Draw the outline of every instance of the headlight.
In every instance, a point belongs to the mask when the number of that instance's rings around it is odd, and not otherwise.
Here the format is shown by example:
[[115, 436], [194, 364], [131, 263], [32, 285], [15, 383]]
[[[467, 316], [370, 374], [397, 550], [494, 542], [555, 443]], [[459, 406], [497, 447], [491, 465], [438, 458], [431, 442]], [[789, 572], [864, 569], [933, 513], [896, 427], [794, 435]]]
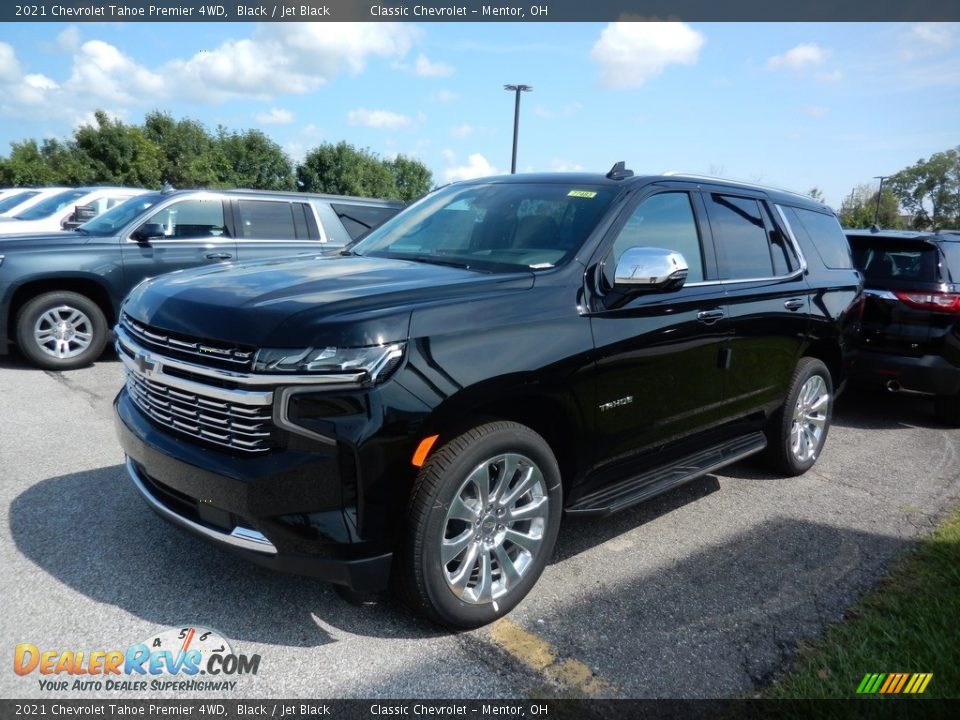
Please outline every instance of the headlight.
[[333, 347], [298, 349], [261, 349], [257, 352], [254, 363], [254, 370], [258, 372], [291, 373], [325, 373], [329, 374], [367, 372], [369, 380], [376, 381], [384, 379], [399, 363], [403, 355], [405, 343], [395, 343], [388, 345], [382, 345], [358, 348], [339, 348]]
[[1, 255], [0, 256], [0, 265], [2, 265], [5, 256]]

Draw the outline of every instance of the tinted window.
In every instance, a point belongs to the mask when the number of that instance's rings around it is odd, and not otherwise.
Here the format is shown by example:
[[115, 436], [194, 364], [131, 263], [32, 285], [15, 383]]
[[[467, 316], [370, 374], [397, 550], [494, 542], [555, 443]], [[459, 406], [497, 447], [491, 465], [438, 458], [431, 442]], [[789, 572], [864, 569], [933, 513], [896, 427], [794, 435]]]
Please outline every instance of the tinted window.
[[722, 279], [743, 279], [772, 277], [774, 273], [767, 233], [759, 203], [756, 199], [715, 194], [706, 197], [711, 227], [716, 243]]
[[946, 258], [946, 262], [942, 273], [944, 281], [954, 283], [960, 283], [960, 242], [952, 241], [941, 242], [939, 246]]
[[851, 238], [854, 262], [857, 268], [862, 271], [868, 283], [881, 286], [888, 281], [906, 281], [930, 283], [939, 283], [939, 257], [936, 247], [931, 244], [920, 241], [886, 241], [870, 238]]
[[[795, 232], [805, 232], [826, 267], [834, 269], [848, 269], [853, 267], [849, 245], [837, 219], [832, 215], [799, 208], [784, 208], [787, 215]], [[799, 219], [799, 223], [793, 222], [794, 218]]]
[[0, 200], [0, 213], [4, 212], [11, 209], [33, 197], [40, 193], [37, 191], [25, 191], [23, 192], [13, 193]]
[[163, 199], [163, 195], [159, 193], [151, 193], [130, 198], [110, 209], [82, 226], [86, 232], [96, 235], [109, 235], [113, 234], [142, 214], [153, 205]]
[[331, 205], [352, 240], [356, 240], [364, 236], [374, 229], [399, 212], [400, 208], [383, 207], [339, 203]]
[[294, 216], [294, 211], [299, 212], [302, 221], [303, 213], [302, 205], [298, 203], [251, 200], [239, 200], [238, 205], [240, 218], [239, 225], [239, 236], [243, 238], [266, 239], [294, 239], [298, 237]]
[[33, 220], [45, 218], [50, 216], [72, 204], [76, 200], [88, 194], [87, 190], [80, 189], [78, 190], [68, 190], [54, 195], [39, 202], [16, 216], [17, 219], [28, 220]]
[[675, 192], [655, 195], [646, 199], [639, 204], [617, 236], [613, 248], [614, 266], [624, 251], [632, 247], [657, 247], [679, 251], [685, 258], [689, 268], [686, 282], [696, 282], [704, 280], [701, 243], [690, 199], [687, 193]]
[[164, 228], [164, 236], [171, 238], [189, 238], [221, 236], [226, 234], [224, 224], [223, 203], [216, 198], [206, 200], [188, 200], [175, 203], [152, 215], [146, 222], [162, 224]]

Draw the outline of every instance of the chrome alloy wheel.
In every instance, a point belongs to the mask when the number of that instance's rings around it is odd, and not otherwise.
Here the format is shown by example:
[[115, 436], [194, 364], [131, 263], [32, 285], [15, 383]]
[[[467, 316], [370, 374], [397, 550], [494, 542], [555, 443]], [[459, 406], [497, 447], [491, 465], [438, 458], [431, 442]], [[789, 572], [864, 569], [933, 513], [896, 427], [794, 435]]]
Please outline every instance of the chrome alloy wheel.
[[830, 395], [824, 380], [820, 375], [813, 375], [805, 381], [800, 390], [794, 411], [790, 437], [790, 450], [798, 462], [806, 462], [814, 458], [822, 440], [825, 431], [830, 400]]
[[66, 305], [61, 305], [45, 311], [36, 320], [33, 330], [33, 337], [38, 347], [46, 354], [59, 359], [73, 358], [84, 352], [92, 344], [94, 331], [93, 324], [90, 318], [77, 308]]
[[494, 602], [517, 585], [532, 566], [543, 541], [549, 515], [548, 489], [543, 474], [533, 461], [523, 455], [509, 453], [493, 457], [479, 464], [459, 487], [446, 513], [440, 550], [444, 576], [449, 587], [461, 601], [476, 605]]

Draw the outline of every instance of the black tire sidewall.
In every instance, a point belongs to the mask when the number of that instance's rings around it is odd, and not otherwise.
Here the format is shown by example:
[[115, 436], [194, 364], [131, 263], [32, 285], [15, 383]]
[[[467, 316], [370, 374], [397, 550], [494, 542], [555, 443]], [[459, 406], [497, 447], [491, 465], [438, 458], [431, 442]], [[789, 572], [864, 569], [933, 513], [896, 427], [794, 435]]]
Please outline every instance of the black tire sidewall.
[[[419, 575], [423, 583], [422, 589], [439, 618], [447, 625], [462, 628], [476, 627], [490, 622], [507, 613], [521, 601], [535, 584], [551, 556], [559, 528], [561, 514], [562, 492], [558, 465], [548, 445], [541, 437], [524, 426], [512, 424], [513, 428], [492, 430], [459, 454], [446, 469], [444, 481], [429, 500], [432, 508], [421, 530], [424, 534], [421, 557], [415, 559], [421, 564]], [[447, 584], [442, 572], [439, 538], [443, 535], [447, 507], [469, 472], [489, 458], [509, 452], [525, 455], [539, 467], [546, 481], [550, 507], [543, 541], [539, 553], [519, 584], [494, 604], [473, 605], [458, 599]]]
[[[792, 475], [800, 475], [810, 469], [819, 458], [826, 441], [832, 423], [834, 399], [833, 384], [829, 370], [823, 362], [815, 358], [803, 358], [795, 371], [787, 398], [783, 409], [778, 436], [775, 440], [776, 444], [776, 458], [781, 465], [782, 469]], [[795, 457], [791, 449], [791, 432], [793, 421], [793, 413], [802, 387], [813, 375], [819, 375], [826, 384], [829, 396], [826, 423], [816, 451], [810, 459], [802, 462]]]
[[[100, 307], [92, 300], [82, 294], [66, 291], [44, 293], [26, 303], [17, 315], [16, 334], [18, 346], [22, 354], [33, 364], [44, 369], [53, 370], [69, 370], [89, 365], [101, 355], [106, 344], [108, 328], [106, 319]], [[87, 349], [77, 356], [61, 360], [53, 357], [44, 352], [36, 343], [33, 336], [33, 328], [38, 318], [49, 309], [60, 306], [73, 307], [82, 312], [90, 319], [93, 331], [93, 339]]]

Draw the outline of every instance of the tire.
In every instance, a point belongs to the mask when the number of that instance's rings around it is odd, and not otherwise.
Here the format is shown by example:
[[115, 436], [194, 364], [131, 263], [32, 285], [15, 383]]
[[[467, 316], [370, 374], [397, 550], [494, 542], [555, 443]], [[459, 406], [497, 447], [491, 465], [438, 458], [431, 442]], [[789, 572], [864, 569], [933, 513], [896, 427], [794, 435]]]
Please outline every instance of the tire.
[[767, 431], [768, 440], [767, 459], [774, 469], [786, 476], [798, 476], [810, 469], [815, 463], [825, 443], [832, 419], [833, 401], [833, 387], [830, 373], [825, 364], [816, 358], [804, 357], [799, 361], [792, 377], [784, 406], [773, 417]]
[[560, 473], [555, 457], [543, 438], [526, 426], [500, 420], [477, 426], [450, 440], [428, 458], [418, 474], [409, 501], [403, 538], [395, 566], [395, 582], [400, 595], [414, 610], [434, 622], [453, 629], [477, 628], [506, 614], [524, 598], [540, 576], [552, 552], [560, 523], [562, 496]]
[[41, 368], [51, 370], [70, 370], [88, 365], [101, 356], [108, 338], [108, 325], [105, 317], [98, 305], [86, 296], [74, 292], [59, 291], [42, 294], [27, 302], [19, 312], [16, 321], [16, 339], [21, 352], [31, 363]]
[[939, 395], [935, 397], [934, 406], [935, 416], [944, 424], [956, 427], [960, 425], [960, 395]]

